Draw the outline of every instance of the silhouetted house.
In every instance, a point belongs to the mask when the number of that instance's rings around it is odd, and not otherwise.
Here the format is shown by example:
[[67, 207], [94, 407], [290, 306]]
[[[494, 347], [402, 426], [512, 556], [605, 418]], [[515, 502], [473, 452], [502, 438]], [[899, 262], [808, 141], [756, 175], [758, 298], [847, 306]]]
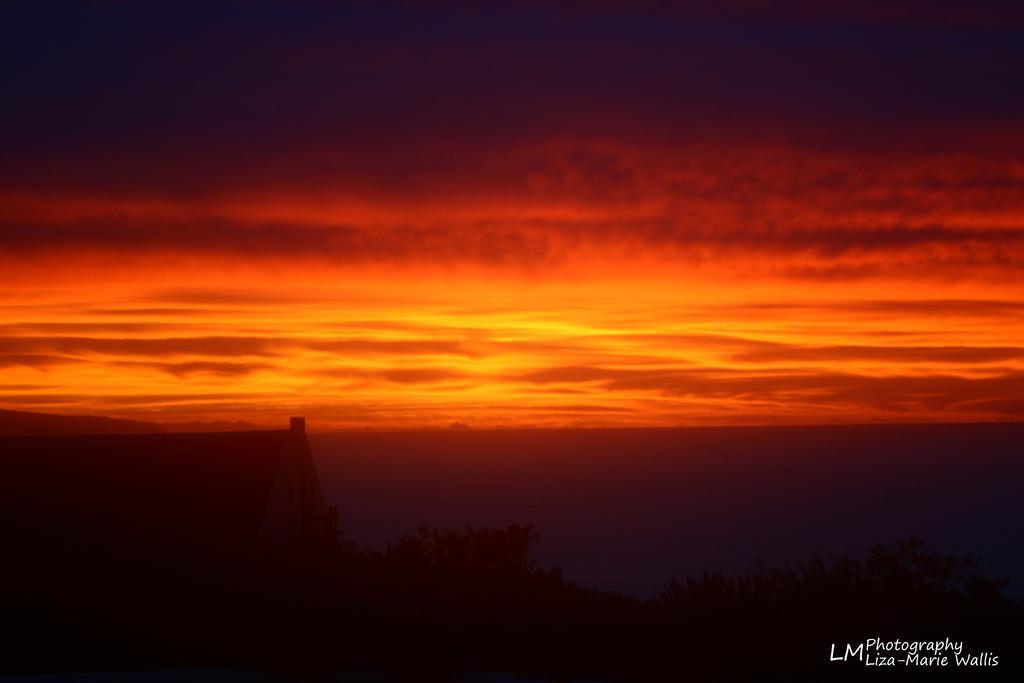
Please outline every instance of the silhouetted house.
[[0, 480], [9, 517], [1, 521], [8, 539], [30, 535], [26, 540], [48, 538], [54, 543], [84, 544], [98, 549], [112, 543], [143, 550], [150, 546], [179, 551], [208, 548], [220, 551], [283, 548], [309, 542], [335, 532], [335, 512], [325, 504], [307, 440], [303, 418], [292, 418], [290, 430], [192, 434], [180, 433], [14, 437], [0, 439]]
[[302, 418], [293, 418], [289, 430], [191, 434], [181, 433], [65, 435], [0, 438], [0, 541], [4, 551], [2, 596], [6, 606], [40, 628], [89, 633], [76, 620], [98, 620], [123, 639], [133, 623], [163, 623], [167, 629], [192, 629], [211, 620], [205, 614], [217, 603], [223, 618], [227, 604], [248, 605], [254, 590], [282, 575], [281, 565], [336, 537], [336, 511], [324, 502]]

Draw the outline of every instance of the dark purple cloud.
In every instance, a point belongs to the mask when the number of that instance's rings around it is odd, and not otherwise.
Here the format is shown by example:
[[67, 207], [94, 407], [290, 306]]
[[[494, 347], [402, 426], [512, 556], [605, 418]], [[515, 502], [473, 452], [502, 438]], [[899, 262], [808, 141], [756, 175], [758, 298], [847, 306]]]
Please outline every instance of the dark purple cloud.
[[[891, 2], [787, 3], [782, 7], [759, 3], [686, 3], [685, 9], [665, 9], [674, 3], [549, 4], [545, 3], [375, 3], [14, 2], [0, 8], [0, 50], [8, 68], [0, 77], [6, 122], [0, 134], [0, 182], [9, 187], [96, 188], [200, 194], [253, 177], [308, 183], [359, 169], [360, 182], [414, 191], [425, 172], [443, 174], [464, 164], [470, 150], [510, 150], [527, 141], [584, 137], [670, 140], [677, 145], [726, 139], [737, 141], [787, 140], [804, 146], [855, 149], [913, 145], [929, 151], [954, 149], [987, 130], [1018, 126], [1024, 112], [1024, 93], [1015, 86], [1024, 58], [1022, 11], [1016, 3]], [[599, 156], [583, 160], [596, 174], [592, 182], [628, 183], [631, 176]]]
[[[656, 252], [664, 258], [698, 262], [711, 257], [766, 257], [759, 266], [797, 279], [854, 279], [882, 274], [892, 270], [915, 271], [984, 270], [1008, 273], [1024, 269], [1024, 229], [891, 226], [848, 228], [822, 226], [816, 229], [760, 227], [743, 224], [713, 228], [687, 222], [684, 216], [656, 220], [562, 221], [519, 224], [512, 215], [506, 225], [483, 222], [388, 226], [267, 224], [235, 221], [162, 222], [156, 219], [139, 223], [113, 219], [70, 223], [7, 223], [0, 226], [0, 257], [17, 259], [29, 255], [52, 253], [110, 252], [131, 254], [174, 252], [233, 258], [289, 261], [313, 260], [331, 264], [476, 264], [513, 267], [559, 265], [584, 246], [596, 254], [617, 257], [636, 250]], [[214, 299], [203, 293], [205, 304], [241, 303]], [[804, 255], [812, 262], [792, 261]], [[886, 261], [896, 254], [901, 260]]]

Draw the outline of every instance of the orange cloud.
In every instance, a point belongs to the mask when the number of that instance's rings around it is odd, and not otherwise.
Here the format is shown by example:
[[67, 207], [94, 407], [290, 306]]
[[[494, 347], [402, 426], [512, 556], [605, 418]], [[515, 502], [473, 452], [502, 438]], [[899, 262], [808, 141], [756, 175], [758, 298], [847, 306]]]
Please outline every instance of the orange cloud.
[[412, 170], [406, 184], [388, 185], [388, 174], [358, 177], [355, 167], [325, 174], [312, 190], [286, 179], [264, 193], [250, 179], [215, 184], [209, 193], [142, 196], [137, 190], [7, 191], [0, 206], [0, 406], [179, 420], [228, 418], [277, 424], [287, 413], [304, 412], [321, 426], [403, 428], [464, 422], [477, 426], [577, 426], [1018, 419], [1024, 388], [1024, 306], [1018, 294], [1024, 267], [1024, 168], [1012, 158], [968, 147], [938, 158], [900, 148], [856, 153], [780, 146], [652, 146], [637, 141], [534, 144], [518, 151], [476, 152], [452, 167]]

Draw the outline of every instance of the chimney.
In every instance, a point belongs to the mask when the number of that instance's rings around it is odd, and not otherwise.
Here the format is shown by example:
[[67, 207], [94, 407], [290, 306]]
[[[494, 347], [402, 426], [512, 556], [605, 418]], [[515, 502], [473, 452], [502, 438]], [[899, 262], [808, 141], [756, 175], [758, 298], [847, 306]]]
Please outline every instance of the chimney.
[[294, 416], [290, 418], [290, 431], [297, 433], [305, 433], [305, 417], [300, 417]]

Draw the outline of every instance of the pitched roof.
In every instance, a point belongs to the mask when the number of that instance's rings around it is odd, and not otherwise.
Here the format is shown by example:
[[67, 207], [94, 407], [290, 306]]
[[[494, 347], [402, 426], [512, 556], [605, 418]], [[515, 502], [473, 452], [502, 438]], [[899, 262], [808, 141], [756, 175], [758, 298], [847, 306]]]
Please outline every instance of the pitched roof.
[[155, 423], [95, 416], [62, 415], [0, 409], [0, 436], [52, 435], [67, 434], [116, 434], [139, 433], [157, 433], [165, 431], [201, 431], [199, 430], [167, 430]]
[[291, 431], [261, 431], [251, 432], [190, 434], [126, 434], [0, 438], [0, 511], [5, 517], [0, 526], [9, 527], [23, 540], [54, 538], [67, 545], [80, 536], [95, 553], [103, 546], [128, 546], [142, 553], [148, 544], [165, 549], [250, 543], [258, 539], [277, 470], [293, 439], [305, 439], [304, 434]]

